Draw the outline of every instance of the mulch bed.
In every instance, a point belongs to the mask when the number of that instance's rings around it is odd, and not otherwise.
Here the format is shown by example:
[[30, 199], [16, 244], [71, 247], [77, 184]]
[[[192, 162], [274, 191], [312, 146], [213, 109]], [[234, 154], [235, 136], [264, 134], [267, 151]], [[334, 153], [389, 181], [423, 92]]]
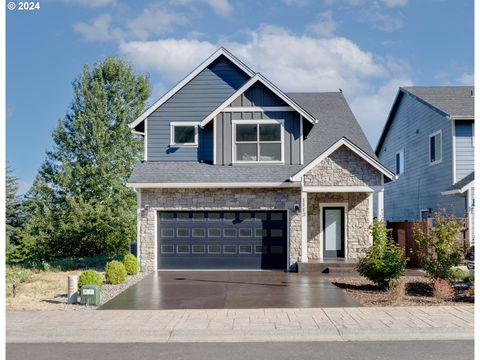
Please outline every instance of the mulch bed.
[[431, 281], [427, 277], [411, 276], [401, 277], [405, 284], [404, 290], [397, 291], [393, 289], [390, 291], [381, 289], [366, 279], [358, 277], [354, 277], [336, 278], [332, 279], [332, 283], [360, 302], [364, 306], [424, 306], [466, 304], [474, 304], [474, 294], [473, 287], [467, 288], [468, 284], [459, 284], [454, 286], [455, 290], [455, 297], [450, 301], [443, 301], [434, 297]]

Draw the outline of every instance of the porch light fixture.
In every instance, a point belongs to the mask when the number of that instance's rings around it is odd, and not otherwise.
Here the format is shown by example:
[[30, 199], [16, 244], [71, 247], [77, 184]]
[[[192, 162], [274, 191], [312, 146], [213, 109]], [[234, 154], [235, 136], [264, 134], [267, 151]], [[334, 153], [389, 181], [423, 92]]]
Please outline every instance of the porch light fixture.
[[150, 205], [148, 204], [144, 204], [144, 208], [143, 206], [144, 211], [148, 212], [148, 211], [150, 207]]
[[300, 211], [300, 205], [298, 204], [294, 204], [294, 211], [297, 215]]

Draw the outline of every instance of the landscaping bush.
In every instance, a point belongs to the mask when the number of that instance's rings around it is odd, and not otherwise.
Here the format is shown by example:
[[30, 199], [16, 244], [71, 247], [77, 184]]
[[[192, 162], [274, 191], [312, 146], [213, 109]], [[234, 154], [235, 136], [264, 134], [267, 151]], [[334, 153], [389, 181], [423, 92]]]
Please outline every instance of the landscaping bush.
[[423, 267], [431, 279], [440, 279], [447, 280], [452, 278], [452, 267], [460, 265], [463, 253], [462, 246], [457, 239], [461, 229], [462, 225], [458, 223], [454, 215], [446, 216], [439, 212], [434, 213], [435, 221], [435, 226], [432, 230], [424, 229], [417, 225], [414, 229], [414, 238], [419, 246], [417, 253]]
[[466, 270], [462, 270], [461, 268], [453, 268], [450, 273], [450, 276], [449, 280], [452, 281], [459, 281], [468, 282], [471, 280], [470, 271]]
[[406, 260], [403, 254], [403, 250], [394, 243], [390, 235], [391, 230], [387, 229], [384, 223], [375, 219], [370, 229], [373, 239], [373, 246], [367, 250], [364, 257], [360, 260], [356, 270], [363, 276], [370, 280], [378, 286], [383, 289], [389, 288], [393, 281], [399, 278], [404, 272], [406, 264]]
[[112, 261], [106, 264], [105, 269], [105, 274], [106, 282], [109, 284], [121, 284], [125, 282], [127, 278], [127, 272], [123, 263], [119, 261], [115, 260]]
[[132, 254], [128, 254], [124, 257], [123, 262], [124, 265], [128, 275], [134, 275], [138, 273], [139, 271], [139, 264], [137, 258]]
[[94, 270], [84, 270], [80, 275], [78, 281], [78, 290], [80, 291], [81, 287], [85, 285], [97, 285], [102, 288], [103, 282], [101, 275], [96, 271]]
[[438, 278], [434, 280], [433, 285], [433, 294], [436, 299], [442, 301], [451, 301], [455, 293], [453, 288], [449, 281], [442, 279]]

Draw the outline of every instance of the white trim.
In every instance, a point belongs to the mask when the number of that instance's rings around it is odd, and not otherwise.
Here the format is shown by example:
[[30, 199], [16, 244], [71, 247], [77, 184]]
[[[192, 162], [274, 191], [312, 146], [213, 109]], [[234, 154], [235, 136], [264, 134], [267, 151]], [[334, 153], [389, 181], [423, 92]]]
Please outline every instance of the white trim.
[[308, 193], [302, 190], [301, 195], [301, 202], [300, 206], [301, 218], [301, 263], [308, 263]]
[[372, 193], [375, 191], [373, 188], [366, 186], [303, 186], [303, 191], [308, 192], [315, 193], [319, 192], [326, 193], [348, 193], [352, 192], [359, 193]]
[[127, 183], [127, 187], [139, 188], [174, 188], [172, 189], [181, 188], [275, 188], [279, 187], [284, 188], [301, 188], [301, 182], [243, 182], [241, 183]]
[[300, 164], [303, 165], [304, 163], [304, 147], [303, 140], [304, 142], [303, 136], [304, 138], [303, 120], [303, 116], [300, 114], [299, 113], [300, 119]]
[[[285, 142], [284, 135], [285, 131], [284, 126], [284, 119], [259, 119], [255, 120], [253, 119], [251, 120], [232, 120], [232, 139], [231, 144], [232, 164], [284, 164], [285, 160]], [[258, 125], [263, 124], [275, 124], [280, 125], [281, 129], [281, 136], [280, 140], [281, 146], [281, 160], [265, 161], [260, 161], [260, 143], [267, 143], [278, 144], [278, 141], [270, 142], [261, 142], [259, 138], [259, 127], [257, 126], [257, 142], [252, 142], [257, 144], [258, 157], [258, 161], [240, 161], [236, 160], [236, 125], [238, 124], [242, 125], [247, 124], [253, 124]], [[243, 143], [248, 143], [246, 142], [240, 142]]]
[[419, 210], [419, 220], [422, 221], [422, 212], [427, 212], [431, 213], [430, 210], [430, 208], [423, 208]]
[[377, 191], [377, 218], [379, 221], [383, 221], [384, 219], [384, 191], [383, 189], [379, 191]]
[[216, 159], [217, 155], [217, 142], [216, 138], [217, 126], [217, 118], [216, 116], [213, 120], [213, 164], [216, 165], [217, 163]]
[[142, 136], [145, 136], [145, 132], [141, 132], [134, 130], [130, 131], [134, 134]]
[[466, 202], [467, 200], [467, 205], [466, 209], [468, 222], [468, 235], [469, 245], [473, 245], [473, 235], [474, 230], [472, 227], [472, 219], [474, 215], [472, 211], [472, 196], [471, 191], [472, 193], [472, 187], [467, 190]]
[[[369, 204], [369, 230], [373, 224], [373, 199], [374, 195], [375, 194], [371, 193], [368, 198]], [[371, 231], [369, 231], [369, 245], [371, 246], [373, 243], [373, 237], [371, 233]]]
[[313, 160], [306, 166], [297, 173], [291, 177], [291, 181], [300, 181], [302, 176], [311, 170], [323, 160], [343, 145], [347, 146], [352, 151], [371, 165], [383, 174], [390, 179], [394, 179], [394, 174], [389, 170], [384, 167], [381, 163], [371, 157], [345, 138], [342, 138], [335, 143], [331, 146], [323, 153]]
[[[141, 264], [141, 249], [140, 245], [141, 239], [141, 221], [142, 219], [141, 214], [142, 208], [141, 210], [142, 204], [142, 194], [141, 189], [135, 189], [137, 197], [137, 232], [136, 236], [137, 256], [138, 263]], [[143, 268], [142, 271], [146, 271]]]
[[208, 115], [201, 121], [200, 126], [203, 127], [216, 116], [221, 112], [229, 105], [239, 96], [254, 84], [258, 81], [260, 82], [273, 92], [279, 97], [293, 108], [293, 109], [301, 114], [308, 120], [312, 123], [316, 123], [316, 119], [308, 113], [280, 90], [277, 88], [265, 78], [258, 73], [248, 81], [211, 113]]
[[348, 202], [333, 202], [331, 203], [319, 203], [320, 213], [320, 253], [319, 259], [321, 263], [324, 260], [323, 253], [324, 236], [323, 231], [323, 207], [344, 207], [344, 220], [343, 218], [344, 224], [344, 260], [348, 259], [348, 228], [347, 224], [348, 218]]
[[296, 111], [290, 106], [266, 106], [264, 107], [228, 107], [224, 108], [221, 112], [286, 112]]
[[[405, 155], [404, 148], [401, 149], [395, 153], [395, 175], [397, 176], [403, 174], [405, 170]], [[400, 163], [398, 167], [399, 167], [399, 171], [397, 174], [397, 157], [398, 153], [400, 156]]]
[[446, 117], [452, 120], [474, 120], [474, 116], [448, 116]]
[[[197, 122], [170, 122], [170, 147], [198, 147], [198, 127], [199, 123]], [[174, 134], [174, 128], [178, 126], [179, 127], [184, 127], [193, 126], [194, 128], [194, 143], [175, 143]]]
[[453, 176], [452, 180], [452, 184], [454, 184], [457, 182], [456, 167], [456, 131], [455, 120], [452, 120], [451, 125], [452, 123], [452, 176]]
[[[435, 132], [430, 134], [428, 140], [428, 151], [429, 157], [428, 159], [429, 165], [435, 165], [441, 163], [443, 159], [443, 139], [442, 130], [439, 130]], [[436, 158], [434, 162], [431, 162], [431, 139], [432, 137], [436, 137], [436, 135], [441, 135], [439, 136], [440, 142], [440, 158], [441, 159], [437, 160], [437, 154], [435, 154]], [[437, 148], [436, 139], [435, 141], [435, 148]]]
[[196, 68], [169, 91], [158, 100], [139, 116], [136, 120], [129, 124], [129, 128], [133, 129], [155, 111], [159, 107], [163, 104], [169, 99], [183, 87], [218, 58], [222, 55], [224, 56], [236, 65], [248, 75], [251, 77], [255, 75], [254, 71], [253, 71], [233, 55], [225, 49], [226, 48], [221, 47], [204, 61]]
[[154, 272], [158, 271], [158, 226], [157, 222], [158, 214], [158, 210], [156, 209], [154, 209], [154, 225], [153, 223], [154, 229]]
[[147, 129], [148, 123], [148, 119], [146, 119], [145, 122], [144, 126], [145, 126], [144, 147], [144, 160], [147, 161], [148, 161], [148, 133]]

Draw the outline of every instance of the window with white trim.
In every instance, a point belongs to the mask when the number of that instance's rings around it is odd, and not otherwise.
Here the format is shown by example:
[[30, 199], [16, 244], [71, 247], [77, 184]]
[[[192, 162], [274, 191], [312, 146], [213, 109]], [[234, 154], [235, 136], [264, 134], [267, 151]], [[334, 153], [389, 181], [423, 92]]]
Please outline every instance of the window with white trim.
[[434, 133], [429, 136], [429, 161], [430, 165], [436, 164], [441, 162], [442, 160], [442, 134], [441, 130]]
[[398, 175], [402, 174], [404, 171], [404, 149], [401, 149], [401, 150], [397, 152], [395, 156], [396, 162], [395, 170], [395, 174]]
[[170, 146], [179, 147], [198, 146], [198, 123], [184, 122], [170, 122]]
[[283, 120], [267, 120], [249, 121], [241, 120], [233, 122], [234, 132], [233, 131], [234, 141], [233, 148], [234, 158], [234, 162], [238, 163], [242, 162], [249, 163], [262, 163], [283, 162], [283, 151], [284, 147], [283, 140]]

